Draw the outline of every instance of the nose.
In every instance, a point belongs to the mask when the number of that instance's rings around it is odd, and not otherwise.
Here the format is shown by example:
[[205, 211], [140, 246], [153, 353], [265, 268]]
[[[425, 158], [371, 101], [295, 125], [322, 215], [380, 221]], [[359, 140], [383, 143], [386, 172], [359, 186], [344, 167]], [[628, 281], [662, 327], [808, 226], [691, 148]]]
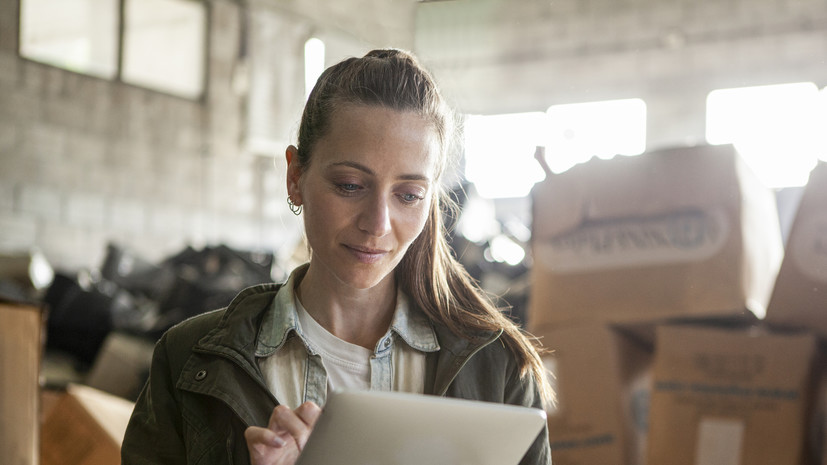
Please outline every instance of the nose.
[[359, 229], [371, 235], [379, 237], [383, 236], [391, 231], [390, 204], [384, 196], [378, 195], [365, 200], [362, 210], [359, 215], [357, 225]]

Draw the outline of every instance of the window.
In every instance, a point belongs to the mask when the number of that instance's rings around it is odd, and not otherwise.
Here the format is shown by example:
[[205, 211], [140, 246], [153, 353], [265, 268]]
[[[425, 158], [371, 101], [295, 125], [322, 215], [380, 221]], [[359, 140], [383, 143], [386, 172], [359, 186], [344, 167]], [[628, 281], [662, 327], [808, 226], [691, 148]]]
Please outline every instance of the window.
[[769, 187], [778, 188], [804, 185], [819, 156], [827, 161], [827, 137], [824, 130], [827, 125], [827, 90], [819, 91], [814, 83], [792, 83], [787, 84], [715, 90], [707, 96], [707, 118], [706, 139], [711, 144], [733, 144], [758, 177]]
[[29, 59], [77, 72], [104, 78], [114, 78], [117, 73], [118, 0], [22, 0], [20, 4], [20, 54]]
[[537, 146], [546, 146], [546, 161], [553, 173], [560, 173], [594, 156], [609, 158], [617, 154], [634, 155], [645, 152], [646, 132], [646, 105], [641, 99], [629, 99], [550, 106], [549, 111], [485, 116], [473, 115], [467, 117], [465, 125], [465, 175], [481, 196], [488, 198], [522, 197], [527, 195], [535, 183], [544, 179], [545, 173], [534, 157]]
[[[81, 73], [108, 79], [119, 79], [125, 82], [188, 98], [198, 98], [204, 90], [206, 29], [206, 6], [202, 1], [186, 0], [21, 0], [20, 37], [20, 55], [29, 59]], [[124, 6], [123, 16], [119, 12], [120, 5]], [[118, 34], [123, 30], [122, 42]]]
[[560, 173], [579, 163], [587, 161], [593, 157], [610, 158], [616, 155], [638, 155], [646, 150], [646, 103], [640, 99], [617, 100], [558, 105], [551, 106], [547, 111], [549, 138], [546, 151], [546, 160], [552, 172]]
[[206, 16], [204, 5], [199, 2], [175, 0], [125, 0], [124, 53], [122, 76], [123, 81], [141, 86], [190, 98], [198, 98], [203, 91], [205, 30]]
[[542, 180], [545, 176], [541, 167], [533, 157], [537, 146], [545, 145], [546, 115], [540, 112], [481, 116], [477, 115], [467, 116], [465, 123], [465, 176], [468, 181], [473, 183], [479, 195], [488, 198], [522, 197], [528, 194], [534, 183]]
[[305, 42], [304, 50], [305, 78], [305, 98], [308, 98], [310, 93], [315, 85], [318, 78], [322, 73], [324, 69], [325, 59], [325, 47], [324, 42], [317, 38], [312, 38]]

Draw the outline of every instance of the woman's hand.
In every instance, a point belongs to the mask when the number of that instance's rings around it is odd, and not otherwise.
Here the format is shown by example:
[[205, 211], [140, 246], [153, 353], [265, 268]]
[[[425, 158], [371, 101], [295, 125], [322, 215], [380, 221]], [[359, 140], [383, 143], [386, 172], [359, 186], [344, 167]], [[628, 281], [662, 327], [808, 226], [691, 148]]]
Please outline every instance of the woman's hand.
[[303, 448], [321, 412], [320, 408], [314, 402], [305, 402], [294, 410], [282, 405], [276, 407], [271, 414], [267, 428], [252, 426], [245, 429], [245, 438], [250, 455], [252, 465], [291, 465], [295, 463], [299, 454]]

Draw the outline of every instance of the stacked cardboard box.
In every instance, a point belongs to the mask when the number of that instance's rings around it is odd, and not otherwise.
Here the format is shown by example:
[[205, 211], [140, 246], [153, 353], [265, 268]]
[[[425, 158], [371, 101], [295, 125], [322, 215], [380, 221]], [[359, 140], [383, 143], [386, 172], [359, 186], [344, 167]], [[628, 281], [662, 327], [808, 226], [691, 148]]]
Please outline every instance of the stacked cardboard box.
[[[654, 386], [669, 386], [670, 351], [660, 348], [665, 336], [682, 340], [703, 329], [723, 331], [724, 326], [736, 342], [747, 328], [761, 324], [784, 253], [773, 192], [757, 180], [732, 146], [706, 146], [663, 150], [634, 157], [616, 157], [611, 160], [593, 160], [538, 184], [533, 192], [532, 289], [526, 326], [550, 348], [562, 348], [552, 363], [560, 396], [559, 407], [548, 414], [555, 465], [594, 463], [626, 465], [678, 463], [660, 452], [682, 450], [690, 464], [714, 463], [725, 455], [715, 454], [707, 435], [736, 429], [732, 420], [701, 424], [705, 414], [701, 407], [678, 419], [692, 397], [659, 389], [650, 394], [658, 402], [639, 406]], [[802, 394], [789, 409], [801, 414], [809, 399], [800, 383], [811, 377], [812, 341], [800, 342], [795, 335], [751, 335], [751, 349], [774, 344], [798, 344], [799, 371], [784, 392]], [[595, 451], [608, 445], [571, 438], [588, 438], [584, 421], [574, 422], [570, 418], [593, 418], [592, 409], [602, 403], [603, 414], [626, 426], [626, 433], [611, 436], [621, 443], [613, 453], [596, 458]], [[757, 411], [770, 407], [769, 400], [739, 403], [746, 426], [742, 429], [744, 444], [752, 444], [771, 428], [756, 425], [768, 418]], [[778, 438], [789, 453], [785, 458], [802, 458], [804, 419], [790, 415], [783, 424], [789, 433]], [[694, 356], [712, 363], [728, 363], [706, 353], [728, 353], [730, 345], [714, 346], [715, 338], [700, 339], [713, 345], [700, 347]], [[760, 391], [773, 388], [758, 377], [753, 381], [725, 388]], [[597, 385], [613, 390], [598, 401], [588, 396], [573, 396], [567, 393], [595, 390]], [[670, 423], [681, 419], [680, 428], [693, 434], [669, 435]], [[762, 352], [746, 352], [738, 360], [764, 360]], [[634, 350], [623, 340], [630, 334], [643, 343]], [[694, 387], [716, 386], [716, 380], [698, 380]], [[728, 450], [745, 464], [740, 449]], [[801, 465], [796, 462], [781, 460], [776, 465]], [[712, 397], [704, 397], [706, 407], [713, 407]], [[668, 327], [668, 336], [660, 334]]]
[[145, 338], [133, 336], [122, 332], [114, 331], [108, 334], [91, 368], [85, 378], [84, 384], [95, 389], [132, 401], [136, 400], [148, 376], [153, 351], [154, 343]]
[[527, 318], [532, 329], [592, 322], [632, 322], [674, 317], [763, 317], [783, 253], [783, 249], [774, 195], [751, 173], [731, 145], [664, 150], [633, 157], [616, 157], [610, 160], [596, 159], [549, 178], [535, 187], [533, 198], [532, 252], [534, 260], [532, 272], [532, 296]]
[[795, 216], [787, 243], [786, 251], [767, 312], [767, 321], [778, 326], [806, 328], [815, 331], [823, 337], [827, 339], [827, 162], [820, 162], [812, 171]]
[[556, 408], [547, 412], [554, 464], [607, 464], [640, 463], [641, 455], [644, 451], [647, 414], [648, 381], [651, 352], [635, 340], [607, 326], [589, 325], [546, 332], [544, 340], [552, 354], [546, 358], [546, 364], [553, 376], [557, 401]]
[[84, 385], [69, 385], [66, 391], [57, 399], [46, 417], [42, 428], [40, 452], [42, 465], [111, 465], [120, 463], [120, 449], [123, 438], [134, 404], [124, 399]]
[[812, 464], [827, 465], [827, 366], [823, 357], [819, 359], [820, 364], [817, 374], [817, 385], [815, 393], [815, 407], [811, 416], [810, 431], [810, 442], [808, 450]]
[[648, 463], [683, 465], [799, 465], [806, 463], [808, 416], [812, 403], [813, 367], [816, 350], [816, 339], [812, 334], [776, 334], [723, 330], [715, 327], [658, 327], [649, 421], [651, 426], [648, 438]]
[[[811, 172], [792, 223], [786, 246], [786, 251], [767, 310], [766, 322], [776, 330], [799, 330], [813, 333], [820, 339], [823, 352], [827, 336], [827, 162], [820, 162]], [[816, 404], [811, 418], [810, 429], [811, 446], [809, 450], [812, 462], [827, 465], [827, 377], [826, 354], [821, 352], [820, 368], [817, 372], [818, 381]]]
[[4, 463], [19, 465], [38, 465], [39, 423], [39, 373], [42, 350], [43, 319], [40, 309], [32, 306], [0, 302], [0, 411], [2, 415], [0, 422], [0, 448]]

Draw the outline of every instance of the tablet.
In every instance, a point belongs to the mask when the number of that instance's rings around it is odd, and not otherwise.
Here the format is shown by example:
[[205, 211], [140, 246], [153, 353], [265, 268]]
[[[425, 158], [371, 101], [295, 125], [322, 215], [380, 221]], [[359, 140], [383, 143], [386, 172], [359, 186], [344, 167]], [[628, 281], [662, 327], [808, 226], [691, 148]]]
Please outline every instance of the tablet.
[[543, 410], [518, 406], [397, 392], [357, 391], [330, 392], [325, 406], [296, 464], [299, 465], [516, 465], [523, 457], [546, 423], [546, 414]]

